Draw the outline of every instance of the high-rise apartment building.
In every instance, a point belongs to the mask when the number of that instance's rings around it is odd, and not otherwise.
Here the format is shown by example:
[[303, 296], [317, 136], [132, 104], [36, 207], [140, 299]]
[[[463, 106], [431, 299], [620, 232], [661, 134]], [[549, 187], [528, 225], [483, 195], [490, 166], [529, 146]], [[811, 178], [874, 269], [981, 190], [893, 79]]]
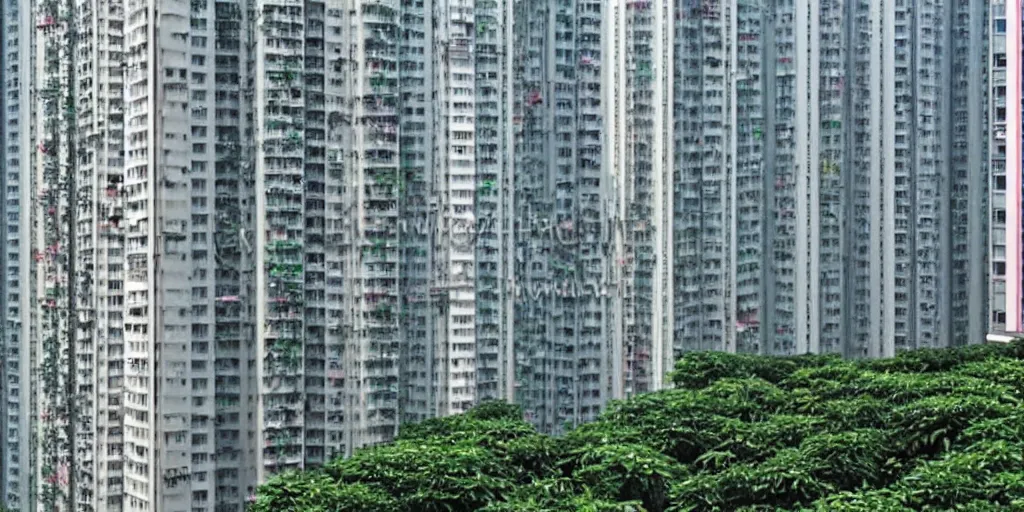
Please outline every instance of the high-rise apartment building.
[[[585, 397], [596, 397], [595, 411], [605, 400], [651, 389], [680, 352], [709, 349], [780, 354], [831, 352], [857, 357], [888, 355], [905, 348], [946, 346], [980, 338], [985, 329], [986, 252], [987, 142], [987, 10], [969, 3], [767, 2], [686, 2], [670, 5], [633, 0], [617, 5], [518, 3], [513, 23], [523, 114], [517, 129], [515, 216], [520, 225], [580, 226], [587, 221], [585, 201], [598, 201], [605, 240], [591, 262], [583, 245], [560, 260], [558, 237], [515, 235], [523, 260], [512, 280], [529, 291], [588, 271], [613, 284], [597, 300], [544, 292], [515, 303], [515, 368], [520, 400], [538, 425], [554, 432], [592, 411]], [[586, 361], [586, 333], [596, 334], [601, 353], [593, 368]], [[594, 330], [579, 329], [579, 312], [605, 322]], [[601, 133], [601, 146], [585, 147], [585, 129]], [[600, 12], [601, 32], [588, 34], [593, 12]], [[586, 175], [592, 155], [604, 162], [600, 172]], [[598, 184], [597, 195], [585, 194], [587, 182]], [[593, 84], [587, 82], [596, 67], [602, 74]], [[600, 56], [586, 46], [599, 39]], [[599, 89], [599, 104], [588, 96]]]
[[[964, 2], [881, 2], [733, 2], [692, 4], [676, 11], [677, 91], [674, 110], [676, 135], [683, 145], [675, 154], [677, 169], [685, 172], [676, 183], [674, 242], [676, 332], [673, 350], [717, 349], [770, 353], [835, 352], [857, 357], [887, 355], [904, 348], [948, 346], [980, 338], [985, 329], [985, 215], [988, 161], [987, 148], [987, 8]], [[720, 203], [714, 190], [729, 186]]]
[[[122, 459], [124, 430], [128, 421], [122, 422], [123, 379], [126, 363], [122, 334], [124, 323], [122, 209], [120, 182], [124, 171], [123, 98], [121, 48], [122, 11], [115, 5], [79, 9], [71, 2], [40, 2], [35, 4], [29, 33], [18, 43], [23, 50], [34, 49], [30, 65], [20, 77], [31, 82], [29, 99], [33, 108], [31, 154], [22, 164], [20, 180], [31, 187], [20, 218], [21, 228], [32, 233], [20, 240], [21, 250], [31, 256], [30, 307], [20, 320], [30, 324], [28, 349], [22, 352], [31, 363], [31, 426], [21, 438], [31, 449], [30, 487], [19, 498], [22, 509], [55, 507], [80, 510], [115, 510], [120, 507], [122, 470], [133, 465]], [[102, 31], [110, 45], [102, 47], [91, 34]]]
[[515, 143], [513, 127], [514, 97], [514, 54], [509, 51], [513, 35], [513, 2], [476, 2], [475, 36], [476, 68], [476, 114], [475, 125], [476, 179], [475, 228], [476, 264], [475, 280], [476, 286], [476, 400], [514, 398], [514, 372], [509, 371], [513, 360], [514, 304], [513, 281], [516, 258], [513, 228], [515, 224], [513, 215]]
[[[773, 211], [774, 191], [782, 187], [766, 188], [772, 157], [766, 142], [767, 104], [772, 82], [764, 71], [775, 69], [774, 63], [765, 65], [771, 35], [767, 6], [755, 3], [740, 5], [688, 2], [676, 8], [671, 19], [671, 64], [673, 83], [671, 109], [666, 109], [672, 125], [672, 173], [667, 181], [672, 195], [671, 223], [659, 226], [673, 242], [668, 258], [672, 267], [670, 303], [674, 329], [663, 351], [672, 357], [682, 350], [720, 350], [759, 351], [763, 324], [773, 317], [762, 309], [768, 304], [762, 297], [773, 294], [766, 268], [772, 248], [765, 243], [790, 244], [783, 238], [765, 240], [765, 230], [776, 221], [764, 214]], [[785, 212], [780, 221], [792, 222], [791, 214]], [[784, 137], [777, 145], [785, 148], [788, 139]]]
[[[305, 468], [394, 437], [401, 424], [460, 412], [490, 397], [516, 400], [539, 428], [553, 433], [595, 418], [609, 400], [662, 388], [665, 374], [682, 353], [699, 349], [778, 354], [830, 352], [856, 357], [890, 355], [899, 349], [980, 341], [992, 303], [991, 322], [1011, 327], [1020, 316], [1019, 236], [1020, 176], [1004, 163], [1020, 157], [1019, 68], [1020, 6], [958, 1], [654, 1], [284, 0], [147, 0], [119, 4], [38, 0], [0, 6], [2, 16], [4, 252], [3, 408], [2, 501], [17, 510], [136, 511], [238, 511], [259, 482], [282, 470]], [[986, 296], [989, 243], [994, 281]]]
[[3, 313], [0, 331], [0, 372], [3, 392], [0, 401], [0, 434], [3, 440], [0, 458], [0, 501], [16, 511], [30, 506], [33, 464], [32, 446], [29, 441], [33, 425], [32, 380], [31, 313], [31, 255], [29, 251], [31, 235], [28, 208], [32, 201], [31, 167], [33, 147], [32, 118], [34, 108], [32, 92], [33, 52], [28, 44], [33, 29], [33, 6], [18, 1], [8, 1], [0, 5], [0, 19], [3, 34], [0, 38], [0, 79], [2, 94], [0, 98], [0, 185], [4, 191], [0, 211], [0, 237], [4, 242], [4, 249], [0, 253], [0, 266], [4, 274], [0, 282], [0, 294]]
[[1022, 267], [1022, 168], [1022, 123], [1021, 110], [1022, 14], [1021, 3], [1016, 0], [1008, 0], [991, 3], [990, 47], [989, 58], [991, 72], [989, 115], [991, 126], [989, 152], [991, 175], [989, 250], [991, 281], [989, 296], [991, 330], [1017, 332], [1024, 330]]
[[[600, 317], [602, 297], [560, 297], [552, 291], [577, 271], [586, 271], [580, 260], [603, 262], [605, 258], [585, 240], [578, 246], [561, 245], [552, 230], [571, 227], [557, 225], [565, 219], [585, 233], [586, 222], [597, 223], [602, 207], [599, 193], [601, 120], [599, 110], [601, 89], [600, 2], [582, 2], [576, 5], [533, 0], [515, 3], [512, 16], [514, 104], [513, 134], [514, 244], [512, 283], [520, 289], [514, 305], [515, 324], [511, 366], [515, 400], [524, 404], [527, 417], [543, 428], [555, 431], [578, 415], [592, 415], [588, 398], [600, 385], [601, 357], [609, 338]], [[590, 65], [580, 65], [585, 58]]]

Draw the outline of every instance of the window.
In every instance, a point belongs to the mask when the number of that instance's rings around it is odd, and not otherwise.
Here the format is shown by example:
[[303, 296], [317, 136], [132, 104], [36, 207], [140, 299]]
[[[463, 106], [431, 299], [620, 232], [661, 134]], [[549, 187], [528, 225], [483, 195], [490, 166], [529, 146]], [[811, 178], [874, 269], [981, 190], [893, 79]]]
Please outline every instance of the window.
[[1005, 34], [1006, 30], [1006, 19], [995, 19], [995, 30], [996, 34]]
[[1005, 175], [999, 175], [995, 177], [995, 190], [1006, 190], [1006, 179]]

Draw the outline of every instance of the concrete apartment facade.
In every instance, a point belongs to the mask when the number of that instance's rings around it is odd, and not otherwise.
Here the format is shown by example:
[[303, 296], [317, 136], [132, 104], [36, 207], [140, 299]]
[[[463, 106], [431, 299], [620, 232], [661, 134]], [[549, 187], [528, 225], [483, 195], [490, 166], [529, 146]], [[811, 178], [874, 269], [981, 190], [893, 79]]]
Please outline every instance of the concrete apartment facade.
[[989, 111], [992, 126], [989, 157], [991, 161], [989, 252], [991, 263], [991, 287], [989, 291], [990, 317], [990, 330], [994, 332], [1019, 332], [1024, 322], [1022, 315], [1022, 227], [1021, 223], [1022, 153], [1021, 83], [1022, 11], [1019, 0], [991, 3], [990, 51], [991, 75], [991, 99]]

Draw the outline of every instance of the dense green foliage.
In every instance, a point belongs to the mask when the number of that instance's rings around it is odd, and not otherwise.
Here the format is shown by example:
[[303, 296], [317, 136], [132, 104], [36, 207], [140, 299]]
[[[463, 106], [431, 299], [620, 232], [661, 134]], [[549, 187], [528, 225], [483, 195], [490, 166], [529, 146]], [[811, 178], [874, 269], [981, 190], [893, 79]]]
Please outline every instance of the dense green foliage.
[[395, 443], [360, 451], [351, 459], [334, 461], [319, 470], [279, 475], [260, 488], [252, 509], [256, 512], [606, 512], [761, 511], [878, 512], [959, 510], [980, 512], [1024, 509], [1024, 342], [908, 352], [891, 359], [853, 362], [822, 356], [783, 358], [697, 353], [684, 357], [671, 376], [677, 388], [613, 403], [600, 419], [557, 439], [538, 434], [524, 422], [517, 406], [488, 402], [462, 415], [406, 426]]

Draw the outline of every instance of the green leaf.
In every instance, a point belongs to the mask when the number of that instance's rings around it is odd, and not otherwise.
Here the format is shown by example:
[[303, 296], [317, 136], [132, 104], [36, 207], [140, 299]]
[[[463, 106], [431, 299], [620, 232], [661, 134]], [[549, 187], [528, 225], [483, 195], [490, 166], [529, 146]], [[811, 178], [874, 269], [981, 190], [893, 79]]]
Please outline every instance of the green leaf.
[[485, 403], [465, 414], [403, 425], [395, 442], [358, 451], [351, 459], [330, 461], [324, 468], [276, 475], [259, 488], [251, 510], [258, 512], [580, 512], [785, 512], [895, 512], [953, 510], [988, 512], [1024, 509], [1024, 343], [1017, 341], [1008, 345], [905, 352], [889, 360], [848, 362], [825, 356], [780, 358], [708, 353], [688, 354], [679, 361], [672, 376], [677, 388], [610, 403], [599, 419], [555, 438], [540, 434], [527, 424], [519, 407], [499, 402]]

